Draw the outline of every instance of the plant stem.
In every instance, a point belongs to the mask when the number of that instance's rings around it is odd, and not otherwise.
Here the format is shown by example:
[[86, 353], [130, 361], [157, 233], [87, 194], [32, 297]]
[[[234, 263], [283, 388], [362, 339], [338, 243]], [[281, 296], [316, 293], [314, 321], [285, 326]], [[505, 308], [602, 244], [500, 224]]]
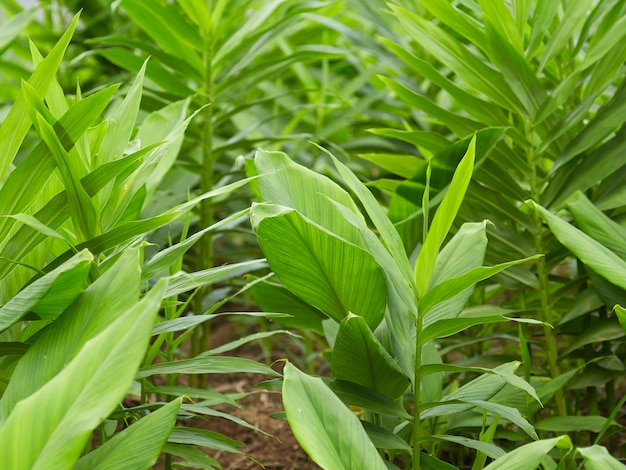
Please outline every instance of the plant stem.
[[[204, 129], [202, 135], [202, 155], [200, 175], [200, 188], [202, 194], [208, 192], [212, 189], [213, 181], [213, 172], [215, 157], [213, 150], [213, 70], [212, 66], [213, 50], [213, 37], [209, 37], [207, 42], [203, 59], [205, 68], [204, 92], [207, 106], [205, 113]], [[199, 247], [198, 269], [206, 269], [211, 267], [213, 263], [213, 242], [212, 235], [206, 233], [198, 243]], [[194, 333], [192, 337], [192, 357], [209, 348], [210, 322], [204, 322]], [[200, 203], [200, 229], [210, 226], [214, 219], [213, 206], [210, 200], [206, 199]], [[210, 286], [200, 288], [194, 303], [194, 313], [201, 316], [204, 312], [203, 300], [210, 291]], [[199, 376], [196, 381], [199, 387], [204, 388], [207, 381], [205, 376]]]
[[412, 470], [419, 470], [421, 465], [420, 460], [421, 455], [420, 448], [420, 438], [422, 433], [421, 424], [420, 406], [421, 400], [421, 376], [422, 354], [422, 344], [420, 340], [422, 328], [422, 318], [418, 311], [416, 323], [415, 363], [413, 407], [413, 447]]
[[[550, 377], [554, 378], [560, 375], [560, 367], [558, 361], [559, 357], [557, 339], [555, 332], [551, 325], [554, 321], [550, 299], [550, 292], [549, 273], [545, 258], [546, 257], [542, 257], [537, 260], [537, 275], [540, 287], [540, 316], [542, 321], [548, 323], [543, 328]], [[527, 160], [532, 172], [530, 180], [530, 194], [533, 201], [540, 201], [540, 189], [541, 182], [537, 172], [539, 164], [535, 154], [534, 147], [528, 151]], [[536, 253], [545, 253], [543, 230], [543, 223], [537, 211], [533, 211], [532, 217], [536, 228], [533, 234], [533, 239]], [[554, 398], [556, 402], [557, 411], [559, 416], [566, 416], [567, 412], [562, 389], [558, 389], [555, 393]], [[525, 128], [529, 129], [528, 122]], [[531, 142], [532, 137], [528, 136]]]

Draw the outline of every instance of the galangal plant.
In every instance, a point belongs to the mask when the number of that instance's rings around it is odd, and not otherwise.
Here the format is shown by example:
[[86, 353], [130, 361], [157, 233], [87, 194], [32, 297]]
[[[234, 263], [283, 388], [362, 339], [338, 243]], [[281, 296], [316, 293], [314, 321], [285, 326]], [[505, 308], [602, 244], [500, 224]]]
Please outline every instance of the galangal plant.
[[185, 317], [186, 306], [197, 290], [265, 266], [260, 259], [189, 273], [181, 271], [182, 257], [205, 233], [212, 233], [241, 221], [249, 209], [232, 215], [170, 246], [146, 250], [150, 233], [177, 220], [189, 220], [191, 210], [204, 199], [227, 195], [246, 184], [246, 179], [214, 189], [164, 211], [144, 215], [154, 193], [177, 157], [189, 120], [187, 99], [147, 114], [137, 126], [145, 65], [121, 98], [116, 84], [87, 94], [78, 87], [74, 95], [66, 95], [55, 77], [78, 21], [76, 16], [65, 34], [44, 59], [31, 43], [34, 68], [0, 126], [0, 467], [15, 469], [48, 468], [151, 468], [163, 450], [168, 468], [174, 455], [182, 458], [176, 465], [218, 469], [220, 464], [197, 448], [205, 447], [241, 453], [242, 444], [219, 433], [174, 424], [192, 417], [219, 416], [256, 429], [238, 418], [212, 408], [219, 403], [235, 404], [235, 397], [181, 385], [180, 374], [230, 373], [236, 371], [276, 375], [269, 367], [247, 359], [221, 355], [254, 338], [245, 338], [193, 357], [180, 357], [185, 342], [195, 327], [216, 317], [212, 313], [235, 294], [231, 291], [197, 317]]
[[[406, 72], [380, 77], [397, 99], [408, 107], [406, 125], [401, 129], [374, 129], [376, 135], [399, 139], [414, 146], [408, 153], [404, 147], [384, 155], [364, 155], [389, 172], [380, 181], [370, 183], [390, 193], [389, 215], [401, 235], [408, 254], [423, 242], [421, 201], [429, 165], [432, 169], [431, 198], [436, 198], [463, 154], [456, 141], [468, 142], [475, 132], [481, 160], [459, 211], [459, 221], [487, 218], [494, 223], [487, 228], [490, 241], [485, 257], [490, 264], [541, 253], [532, 269], [518, 265], [497, 276], [498, 287], [476, 292], [486, 301], [498, 301], [502, 307], [542, 321], [542, 326], [497, 327], [483, 330], [484, 340], [473, 338], [446, 345], [447, 351], [464, 355], [467, 363], [476, 364], [501, 351], [494, 337], [519, 336], [525, 377], [537, 388], [551, 384], [555, 391], [543, 414], [528, 406], [519, 393], [516, 400], [520, 409], [545, 437], [568, 431], [577, 444], [596, 442], [598, 437], [617, 454], [620, 441], [609, 442], [605, 427], [620, 428], [610, 419], [621, 407], [620, 397], [625, 366], [623, 352], [624, 333], [612, 308], [623, 299], [623, 289], [606, 281], [606, 270], [594, 268], [566, 242], [550, 222], [548, 231], [543, 223], [566, 208], [583, 230], [616, 232], [611, 220], [623, 226], [626, 99], [624, 28], [626, 5], [625, 1], [550, 1], [435, 0], [426, 2], [397, 2], [389, 4], [386, 17], [398, 34], [382, 40], [390, 52], [406, 64]], [[619, 255], [614, 238], [603, 236], [597, 239]]]
[[[534, 388], [515, 373], [520, 362], [504, 363], [492, 368], [466, 367], [444, 362], [437, 348], [438, 341], [472, 327], [512, 321], [534, 323], [538, 321], [509, 317], [500, 307], [488, 305], [464, 308], [476, 284], [512, 266], [529, 262], [529, 258], [483, 267], [483, 259], [487, 248], [486, 221], [463, 224], [452, 238], [447, 238], [470, 181], [474, 165], [475, 143], [472, 139], [430, 224], [424, 226], [424, 242], [412, 267], [400, 237], [376, 199], [347, 167], [332, 157], [339, 174], [356, 199], [331, 180], [291, 161], [284, 153], [257, 151], [254, 163], [259, 176], [258, 189], [262, 202], [252, 206], [251, 222], [272, 270], [289, 290], [328, 317], [322, 322], [331, 347], [331, 380], [311, 377], [286, 364], [283, 390], [286, 415], [296, 437], [307, 452], [322, 468], [394, 468], [394, 463], [409, 468], [456, 468], [446, 463], [444, 449], [447, 443], [474, 449], [473, 468], [483, 468], [487, 458], [495, 459], [488, 468], [533, 468], [568, 455], [574, 459], [574, 450], [567, 435], [540, 441], [532, 425], [499, 392], [507, 386], [523, 392], [538, 407], [555, 392], [552, 387]], [[508, 440], [528, 440], [535, 441], [506, 453], [513, 446], [493, 442], [500, 429]], [[611, 464], [617, 462], [594, 447], [578, 450], [584, 459], [599, 453]], [[456, 374], [479, 374], [476, 378], [463, 381], [449, 379]], [[429, 205], [428, 184], [422, 204], [427, 212]], [[364, 208], [367, 218], [360, 212], [358, 203]]]

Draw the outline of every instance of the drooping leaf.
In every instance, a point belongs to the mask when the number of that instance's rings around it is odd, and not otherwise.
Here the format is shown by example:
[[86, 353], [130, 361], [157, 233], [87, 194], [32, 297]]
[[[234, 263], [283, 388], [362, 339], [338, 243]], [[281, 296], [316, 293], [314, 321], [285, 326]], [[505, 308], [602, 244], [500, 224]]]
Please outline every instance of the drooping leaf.
[[325, 385], [321, 379], [308, 376], [287, 362], [284, 371], [283, 400], [287, 419], [295, 436], [302, 447], [313, 460], [323, 468], [352, 470], [358, 468], [366, 468], [374, 470], [386, 470], [386, 466], [358, 419]]
[[557, 438], [541, 440], [524, 445], [495, 460], [484, 469], [487, 470], [534, 470], [539, 467], [545, 457], [555, 446], [561, 448], [569, 450], [573, 447], [570, 439], [567, 435], [556, 437]]

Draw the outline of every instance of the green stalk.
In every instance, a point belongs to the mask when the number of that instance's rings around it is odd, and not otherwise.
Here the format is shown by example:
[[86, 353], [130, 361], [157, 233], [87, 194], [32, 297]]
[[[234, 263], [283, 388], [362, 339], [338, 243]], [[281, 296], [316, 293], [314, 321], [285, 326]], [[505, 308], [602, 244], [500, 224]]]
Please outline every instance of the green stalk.
[[418, 470], [421, 468], [420, 458], [421, 454], [420, 449], [420, 437], [422, 433], [421, 424], [421, 418], [419, 405], [421, 402], [421, 376], [422, 354], [422, 345], [420, 340], [422, 328], [422, 318], [418, 311], [416, 323], [415, 364], [414, 378], [415, 376], [413, 403], [413, 418], [414, 422], [413, 427], [413, 447], [412, 470]]
[[[202, 194], [208, 192], [212, 189], [213, 179], [213, 172], [215, 157], [213, 150], [213, 73], [212, 63], [213, 51], [213, 36], [207, 40], [203, 59], [205, 70], [204, 90], [207, 103], [205, 114], [205, 119], [202, 137], [202, 157], [200, 175], [200, 188]], [[212, 235], [206, 234], [198, 242], [199, 248], [197, 269], [207, 269], [213, 265], [213, 242]], [[192, 339], [191, 352], [194, 357], [209, 348], [210, 322], [205, 322], [195, 330]], [[210, 226], [214, 219], [213, 206], [210, 200], [206, 199], [200, 203], [200, 228]], [[204, 314], [203, 299], [212, 289], [208, 286], [200, 288], [194, 303], [194, 314], [199, 315]], [[206, 376], [201, 376], [192, 381], [198, 386], [204, 389], [207, 381]]]
[[[556, 334], [551, 325], [554, 321], [550, 299], [550, 295], [549, 272], [546, 263], [545, 257], [541, 257], [536, 261], [537, 270], [537, 274], [540, 286], [540, 316], [542, 321], [548, 324], [543, 327], [550, 377], [554, 378], [560, 375], [560, 367], [558, 361], [559, 354]], [[532, 172], [530, 183], [531, 200], [540, 201], [540, 193], [539, 188], [541, 183], [537, 174], [537, 170], [538, 164], [534, 148], [528, 151], [527, 160]], [[535, 249], [537, 253], [544, 253], [543, 223], [537, 211], [533, 211], [532, 216], [536, 229], [533, 234], [533, 238]], [[567, 412], [564, 399], [563, 391], [560, 389], [555, 392], [554, 398], [556, 402], [557, 410], [559, 416], [566, 416]], [[530, 135], [528, 140], [533, 141]], [[526, 128], [530, 128], [527, 122]]]

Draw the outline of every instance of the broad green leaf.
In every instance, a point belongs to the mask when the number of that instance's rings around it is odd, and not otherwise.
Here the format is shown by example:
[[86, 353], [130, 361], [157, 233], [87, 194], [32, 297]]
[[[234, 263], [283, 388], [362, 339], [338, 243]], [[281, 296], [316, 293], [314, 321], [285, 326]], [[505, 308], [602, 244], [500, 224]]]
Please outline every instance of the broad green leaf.
[[295, 436], [302, 447], [313, 460], [323, 468], [352, 470], [358, 468], [376, 470], [386, 470], [386, 466], [358, 419], [325, 385], [320, 378], [313, 378], [301, 372], [288, 362], [284, 368], [283, 401], [287, 419]]
[[545, 456], [556, 446], [563, 449], [569, 450], [573, 447], [569, 437], [566, 435], [550, 439], [541, 440], [524, 445], [516, 449], [497, 459], [487, 466], [484, 470], [534, 470], [540, 466]]
[[577, 452], [581, 454], [585, 463], [585, 468], [588, 470], [624, 470], [626, 466], [614, 457], [610, 455], [606, 448], [598, 445], [594, 445], [589, 447], [577, 447]]
[[[59, 374], [84, 346], [100, 332], [107, 328], [137, 302], [139, 295], [139, 271], [138, 267], [139, 255], [138, 250], [127, 250], [112, 267], [94, 282], [51, 324], [38, 334], [37, 339], [26, 354], [17, 365], [10, 382], [0, 402], [0, 416], [8, 416], [15, 405], [33, 394]], [[42, 356], [47, 359], [42, 363]], [[38, 374], [31, 374], [36, 369]]]
[[357, 230], [349, 223], [339, 216], [338, 211], [331, 201], [335, 201], [348, 209], [358, 217], [362, 217], [350, 195], [338, 185], [328, 178], [292, 161], [288, 156], [281, 152], [270, 152], [262, 150], [258, 150], [255, 155], [254, 163], [259, 175], [258, 186], [262, 201], [295, 209], [305, 217], [338, 236], [358, 246], [363, 247], [363, 242]]
[[287, 288], [307, 302], [337, 321], [341, 321], [350, 311], [363, 317], [371, 328], [375, 328], [382, 319], [386, 302], [386, 286], [380, 267], [369, 253], [361, 248], [342, 239], [290, 208], [267, 204], [254, 204], [251, 211], [251, 220], [262, 250], [273, 270]]
[[33, 311], [43, 318], [51, 319], [56, 317], [80, 294], [86, 286], [87, 277], [94, 257], [88, 251], [83, 250], [54, 270], [46, 274], [27, 286], [0, 308], [0, 331], [5, 330], [29, 312]]
[[121, 468], [149, 468], [154, 465], [176, 422], [177, 414], [182, 402], [179, 398], [151, 413], [115, 435], [102, 445], [84, 456], [79, 460], [74, 468], [78, 470], [115, 470]]
[[[0, 156], [0, 180], [3, 180], [9, 167], [19, 148], [30, 126], [28, 111], [24, 96], [20, 95], [4, 120], [0, 129], [0, 147], [4, 149]], [[79, 15], [76, 15], [59, 41], [54, 47], [50, 53], [37, 67], [28, 82], [38, 93], [45, 95], [48, 88], [52, 82], [77, 24]]]
[[375, 154], [366, 154], [358, 155], [362, 158], [373, 163], [379, 167], [390, 172], [408, 179], [412, 177], [417, 172], [419, 168], [425, 164], [424, 160], [418, 158], [412, 155], [385, 154], [377, 153]]
[[419, 253], [415, 266], [415, 277], [418, 295], [420, 299], [426, 294], [429, 288], [437, 257], [441, 246], [455, 218], [464, 196], [472, 175], [475, 152], [475, 136], [470, 143], [468, 150], [458, 167], [447, 191], [434, 217], [427, 236]]
[[626, 289], [626, 261], [622, 260], [604, 246], [541, 206], [533, 202], [528, 203], [537, 210], [546, 222], [557, 239], [585, 264], [599, 275], [623, 289]]
[[341, 176], [360, 201], [380, 235], [380, 239], [371, 231], [360, 217], [356, 217], [346, 208], [335, 204], [344, 218], [357, 228], [363, 239], [366, 247], [381, 268], [387, 285], [388, 305], [388, 313], [386, 321], [392, 334], [390, 342], [396, 359], [407, 376], [413, 377], [414, 351], [414, 341], [411, 334], [415, 327], [414, 320], [418, 314], [415, 303], [415, 284], [413, 280], [412, 271], [399, 234], [374, 196], [347, 167], [326, 150], [322, 149], [329, 154]]
[[218, 373], [227, 374], [235, 372], [242, 372], [268, 375], [275, 377], [280, 375], [268, 366], [252, 360], [238, 357], [216, 356], [197, 356], [199, 357], [170, 362], [166, 362], [150, 365], [142, 368], [137, 372], [136, 377], [138, 379], [158, 374], [207, 374]]
[[[33, 394], [18, 402], [0, 428], [0, 450], [9, 468], [69, 468], [77, 461], [94, 428], [107, 416], [125, 395], [147, 347], [154, 319], [160, 304], [165, 282], [161, 282], [140, 302], [125, 311], [84, 345], [73, 359], [53, 378]], [[41, 408], [44, 404], [49, 413], [41, 414]]]
[[334, 377], [339, 380], [351, 382], [363, 386], [381, 393], [392, 399], [398, 398], [407, 389], [410, 384], [409, 378], [404, 374], [397, 363], [383, 347], [369, 328], [362, 317], [350, 314], [341, 323], [334, 345], [331, 361], [331, 370]]
[[590, 431], [597, 433], [607, 424], [612, 425], [610, 424], [619, 425], [615, 422], [611, 423], [607, 423], [607, 418], [602, 416], [564, 416], [552, 417], [537, 421], [534, 425], [537, 430], [554, 432], [559, 433], [563, 433], [585, 431]]

